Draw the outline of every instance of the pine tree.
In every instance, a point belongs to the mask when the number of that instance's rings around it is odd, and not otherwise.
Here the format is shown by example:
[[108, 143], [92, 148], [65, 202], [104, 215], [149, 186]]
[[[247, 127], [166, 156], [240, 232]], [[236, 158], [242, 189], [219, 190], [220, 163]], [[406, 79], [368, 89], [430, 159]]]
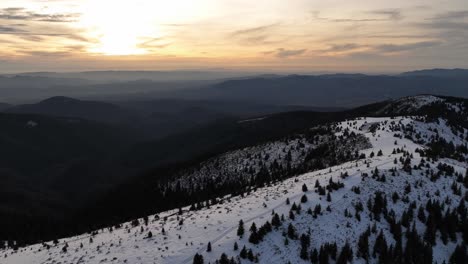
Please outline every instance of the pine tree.
[[197, 255], [196, 253], [193, 260], [193, 264], [204, 264], [204, 261], [203, 256], [197, 253]]
[[253, 223], [250, 229], [251, 234], [250, 234], [249, 238], [249, 242], [254, 244], [258, 244], [260, 239], [260, 237], [258, 233], [257, 227], [256, 227], [255, 223]]
[[289, 212], [289, 218], [292, 220], [296, 219], [295, 218], [295, 216], [292, 210]]
[[247, 257], [250, 261], [254, 261], [255, 257], [254, 258], [253, 252], [250, 248], [247, 253]]
[[281, 225], [281, 221], [279, 216], [276, 212], [272, 218], [271, 224], [276, 228], [280, 227]]
[[238, 235], [241, 239], [243, 236], [245, 231], [244, 229], [244, 225], [243, 220], [240, 220], [239, 223], [237, 231], [237, 237]]
[[257, 228], [255, 222], [253, 222], [249, 230], [251, 231], [249, 232], [257, 232]]
[[292, 224], [291, 222], [288, 227], [287, 233], [289, 238], [291, 239], [295, 239], [297, 236], [296, 231], [293, 225]]
[[319, 254], [319, 264], [328, 264], [329, 262], [329, 255], [326, 249], [322, 246], [321, 246]]
[[310, 236], [306, 234], [302, 234], [300, 238], [301, 246], [300, 257], [305, 260], [306, 260], [309, 258], [309, 254], [308, 249], [310, 245]]
[[207, 246], [207, 252], [211, 252], [212, 250], [211, 242], [209, 242]]
[[308, 200], [307, 196], [304, 194], [301, 198], [301, 203], [306, 203]]
[[426, 217], [424, 211], [424, 209], [421, 205], [418, 210], [418, 218], [421, 222], [425, 223], [426, 221]]
[[236, 241], [234, 244], [233, 250], [236, 251], [238, 250], [238, 245]]
[[367, 261], [369, 257], [369, 237], [370, 233], [367, 229], [359, 238], [358, 243], [358, 248], [357, 257], [363, 258], [363, 259]]
[[318, 263], [319, 259], [318, 252], [316, 248], [315, 249], [311, 251], [310, 258], [311, 263], [316, 264]]
[[229, 264], [229, 260], [228, 256], [224, 253], [223, 252], [219, 260], [219, 264]]
[[374, 246], [373, 252], [373, 256], [376, 257], [377, 254], [381, 255], [385, 255], [387, 252], [388, 247], [385, 238], [381, 229], [380, 232], [376, 239]]
[[304, 183], [302, 186], [302, 190], [303, 192], [307, 192], [308, 190], [308, 188], [306, 184]]
[[339, 264], [353, 263], [352, 262], [353, 258], [353, 252], [348, 242], [346, 242], [346, 243], [343, 247], [341, 252], [338, 258], [336, 263]]
[[424, 240], [431, 244], [431, 245], [435, 245], [436, 239], [436, 228], [433, 217], [430, 215], [429, 214], [428, 219], [426, 225], [426, 230], [424, 234]]
[[453, 253], [450, 258], [450, 263], [453, 264], [466, 264], [466, 260], [468, 259], [468, 255], [466, 245], [458, 245], [455, 249]]
[[300, 258], [304, 260], [307, 260], [309, 257], [308, 249], [304, 247], [301, 247], [300, 254]]
[[246, 259], [247, 257], [247, 250], [245, 246], [245, 244], [240, 252], [239, 256], [243, 259]]

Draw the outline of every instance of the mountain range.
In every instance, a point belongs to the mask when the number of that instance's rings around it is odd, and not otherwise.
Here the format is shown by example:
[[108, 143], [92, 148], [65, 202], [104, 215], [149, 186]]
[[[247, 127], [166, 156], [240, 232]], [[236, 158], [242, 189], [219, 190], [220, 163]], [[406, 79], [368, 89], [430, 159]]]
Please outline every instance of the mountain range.
[[[115, 123], [104, 123], [77, 118], [8, 113], [2, 114], [2, 142], [12, 146], [3, 150], [4, 171], [13, 171], [10, 165], [25, 158], [9, 155], [18, 149], [18, 155], [31, 152], [31, 158], [41, 155], [45, 162], [38, 162], [37, 168], [56, 160], [53, 168], [60, 168], [67, 160], [78, 161], [93, 148], [88, 159], [98, 161], [99, 166], [78, 162], [62, 180], [50, 179], [48, 187], [43, 189], [26, 177], [9, 177], [5, 188], [8, 200], [16, 201], [2, 206], [2, 237], [8, 237], [8, 246], [2, 252], [4, 263], [82, 262], [87, 263], [117, 262], [194, 263], [289, 263], [344, 263], [348, 262], [363, 263], [461, 263], [466, 260], [467, 218], [468, 99], [429, 95], [419, 95], [385, 101], [347, 110], [328, 112], [297, 111], [244, 117], [232, 117], [187, 130], [160, 140], [135, 141], [134, 130], [115, 129]], [[36, 215], [23, 206], [31, 203], [25, 194], [49, 193], [55, 189], [68, 191], [57, 196], [79, 204], [65, 210], [49, 195], [50, 202], [36, 202], [50, 207], [37, 209]], [[57, 154], [49, 156], [17, 148], [18, 142], [24, 142], [21, 146]], [[60, 148], [76, 149], [75, 156], [62, 156]], [[39, 239], [52, 241], [19, 248]], [[87, 185], [86, 200], [79, 192]], [[72, 131], [89, 131], [89, 135], [81, 133], [76, 134]], [[57, 130], [62, 137], [54, 137]]]
[[168, 99], [239, 101], [259, 103], [270, 105], [317, 107], [354, 107], [379, 101], [421, 94], [435, 94], [468, 98], [465, 84], [468, 77], [467, 69], [431, 69], [392, 75], [338, 74], [308, 75], [249, 74], [222, 72], [188, 72], [184, 71], [164, 72], [96, 72], [74, 73], [32, 73], [0, 76], [0, 97], [5, 103], [21, 104], [34, 102], [58, 95], [96, 101], [143, 100]]

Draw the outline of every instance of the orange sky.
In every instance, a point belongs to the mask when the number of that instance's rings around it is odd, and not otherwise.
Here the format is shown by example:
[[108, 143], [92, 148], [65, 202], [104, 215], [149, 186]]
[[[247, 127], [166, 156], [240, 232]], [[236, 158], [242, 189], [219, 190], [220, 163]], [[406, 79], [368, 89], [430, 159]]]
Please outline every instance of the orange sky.
[[155, 70], [221, 68], [235, 70], [290, 72], [342, 71], [381, 72], [396, 72], [410, 69], [440, 67], [468, 67], [468, 7], [465, 0], [444, 1], [440, 0], [382, 1], [359, 0], [355, 1], [277, 0], [174, 0], [170, 1], [148, 0], [1, 0], [0, 5], [0, 72], [101, 70], [112, 69]]

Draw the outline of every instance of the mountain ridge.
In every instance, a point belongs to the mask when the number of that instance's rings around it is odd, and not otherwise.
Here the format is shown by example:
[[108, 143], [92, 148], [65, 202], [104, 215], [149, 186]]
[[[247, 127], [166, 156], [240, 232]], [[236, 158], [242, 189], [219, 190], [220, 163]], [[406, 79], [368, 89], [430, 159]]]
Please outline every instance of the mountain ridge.
[[[398, 262], [408, 258], [414, 263], [445, 262], [462, 263], [455, 260], [466, 257], [462, 244], [467, 242], [466, 203], [468, 180], [466, 161], [468, 157], [467, 145], [468, 127], [460, 131], [443, 118], [434, 119], [418, 113], [418, 116], [363, 117], [334, 122], [326, 125], [332, 134], [337, 140], [363, 136], [372, 144], [349, 152], [353, 159], [323, 169], [294, 173], [283, 179], [270, 181], [267, 176], [263, 185], [253, 186], [233, 194], [216, 198], [196, 200], [191, 205], [137, 219], [76, 237], [59, 240], [57, 246], [50, 243], [34, 245], [19, 251], [6, 249], [6, 263], [26, 262], [33, 263], [46, 258], [77, 262], [98, 263], [103, 261], [175, 263], [192, 263], [195, 256], [201, 256], [207, 263], [232, 259], [231, 263], [280, 263], [289, 261], [295, 263], [308, 263], [327, 258], [327, 262], [348, 260], [357, 263], [381, 263], [385, 256]], [[313, 144], [310, 150], [305, 149], [307, 142], [300, 143], [297, 137], [288, 136], [282, 146], [291, 146], [284, 150], [279, 144], [259, 146], [261, 151], [245, 149], [248, 153], [254, 153], [251, 158], [242, 157], [238, 160], [210, 161], [213, 172], [226, 166], [242, 168], [250, 158], [254, 163], [275, 159], [286, 161], [290, 150], [292, 160], [304, 150], [308, 152], [318, 146]], [[427, 95], [411, 99], [430, 103], [404, 111], [418, 112], [433, 106], [443, 105], [455, 113], [457, 109]], [[438, 141], [452, 143], [457, 152], [434, 152], [433, 143]], [[443, 229], [441, 217], [446, 221], [455, 221], [451, 230]], [[309, 139], [315, 142], [326, 142], [313, 131]], [[406, 246], [411, 243], [425, 254], [413, 253]], [[404, 98], [391, 102], [403, 105], [415, 103]], [[245, 225], [244, 235], [239, 235], [239, 220]], [[360, 244], [362, 240], [367, 240], [366, 248]], [[257, 223], [256, 228], [249, 228], [253, 223]], [[261, 176], [261, 170], [252, 175]], [[181, 185], [174, 182], [174, 187]]]

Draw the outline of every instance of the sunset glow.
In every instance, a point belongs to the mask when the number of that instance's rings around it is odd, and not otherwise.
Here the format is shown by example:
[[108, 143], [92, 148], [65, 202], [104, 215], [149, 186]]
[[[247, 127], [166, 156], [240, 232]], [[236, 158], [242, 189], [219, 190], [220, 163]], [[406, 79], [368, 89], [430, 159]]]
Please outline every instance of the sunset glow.
[[154, 69], [219, 67], [240, 69], [289, 70], [311, 71], [316, 70], [367, 70], [384, 71], [397, 68], [408, 69], [426, 67], [466, 67], [468, 48], [468, 8], [465, 1], [458, 0], [444, 1], [379, 1], [361, 0], [357, 1], [271, 0], [248, 1], [212, 0], [184, 1], [140, 0], [101, 1], [81, 0], [37, 1], [27, 0], [5, 0], [0, 2], [0, 60], [9, 63], [8, 69], [2, 62], [0, 71], [33, 70], [44, 67], [51, 70], [63, 68], [78, 70], [98, 64], [104, 68], [125, 68]]

